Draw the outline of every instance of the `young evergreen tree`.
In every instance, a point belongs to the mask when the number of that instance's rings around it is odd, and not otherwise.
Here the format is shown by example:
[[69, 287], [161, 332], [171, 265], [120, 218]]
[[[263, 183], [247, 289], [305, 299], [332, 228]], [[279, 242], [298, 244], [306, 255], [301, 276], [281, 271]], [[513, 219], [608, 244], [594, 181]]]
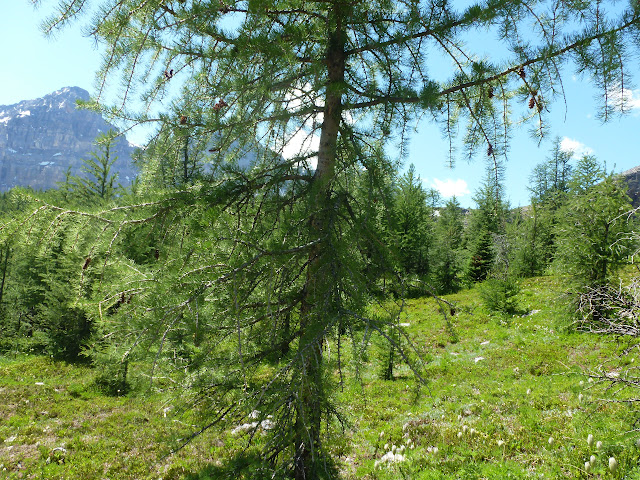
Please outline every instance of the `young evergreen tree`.
[[[80, 251], [85, 249], [86, 229], [69, 231], [70, 224], [65, 222], [54, 230], [47, 221], [33, 223], [34, 202], [30, 202], [13, 211], [13, 219], [3, 225], [7, 243], [12, 242], [12, 257], [1, 266], [3, 293], [3, 301], [12, 308], [0, 310], [6, 327], [10, 327], [16, 350], [43, 353], [69, 361], [83, 360], [81, 354], [93, 333], [92, 324], [84, 309], [84, 295], [91, 285], [87, 261]], [[28, 234], [15, 230], [16, 222], [28, 226]], [[55, 194], [39, 193], [41, 197], [60, 198]], [[24, 194], [19, 192], [14, 192], [15, 197]], [[49, 217], [48, 221], [55, 220], [55, 217]]]
[[631, 228], [628, 215], [624, 214], [632, 209], [625, 180], [612, 174], [608, 174], [594, 156], [584, 156], [577, 164], [570, 180], [570, 195], [559, 216], [560, 220], [556, 226], [557, 264], [574, 277], [579, 289], [605, 285], [611, 277], [627, 260], [631, 252], [630, 236]]
[[427, 193], [424, 189], [419, 176], [415, 175], [415, 169], [412, 164], [408, 171], [398, 179], [393, 198], [392, 219], [392, 233], [388, 241], [390, 245], [394, 245], [397, 250], [400, 266], [403, 272], [409, 274], [427, 275], [430, 271], [429, 258], [429, 252], [432, 241], [433, 215], [433, 209], [427, 205]]
[[[112, 155], [112, 150], [116, 132], [110, 129], [109, 131], [98, 135], [94, 143], [97, 150], [90, 152], [91, 158], [83, 160], [82, 175], [78, 176], [67, 176], [66, 182], [62, 189], [64, 193], [73, 190], [73, 194], [79, 198], [81, 202], [107, 202], [113, 199], [119, 187], [117, 183], [117, 173], [111, 173], [111, 169], [118, 157]], [[67, 186], [70, 182], [71, 186]]]
[[[384, 297], [389, 291], [390, 283], [397, 279], [396, 272], [399, 271], [398, 256], [389, 249], [380, 249], [379, 243], [389, 244], [393, 235], [393, 215], [395, 191], [394, 180], [396, 173], [393, 167], [381, 172], [369, 170], [357, 177], [358, 182], [354, 195], [357, 200], [355, 205], [362, 210], [358, 215], [368, 226], [366, 231], [370, 233], [367, 241], [368, 245], [364, 253], [367, 259], [366, 266], [367, 270], [366, 275], [376, 287], [373, 295]], [[392, 167], [389, 163], [381, 162], [377, 165], [370, 165], [370, 168]]]
[[540, 273], [553, 262], [556, 255], [555, 233], [557, 224], [561, 220], [563, 213], [562, 208], [569, 199], [569, 184], [573, 168], [570, 162], [573, 157], [573, 152], [562, 150], [560, 138], [556, 138], [553, 142], [550, 157], [535, 167], [529, 179], [529, 190], [531, 194], [531, 208], [523, 212], [517, 223], [512, 230], [514, 243], [519, 246], [513, 251], [517, 258], [514, 263], [520, 275], [528, 276]]
[[147, 187], [164, 188], [185, 188], [195, 183], [204, 173], [203, 161], [206, 151], [198, 141], [193, 140], [198, 137], [198, 130], [188, 125], [179, 125], [172, 129], [164, 129], [150, 141], [143, 156], [138, 163], [141, 171], [146, 177]]
[[553, 204], [558, 202], [557, 197], [567, 193], [569, 186], [569, 180], [573, 166], [569, 164], [574, 152], [562, 150], [560, 138], [556, 138], [552, 145], [551, 156], [544, 162], [535, 167], [529, 179], [530, 183], [529, 189], [531, 193], [532, 202]]
[[[168, 128], [185, 125], [200, 127], [199, 145], [206, 146], [215, 133], [211, 162], [226, 166], [225, 181], [188, 189], [155, 205], [167, 216], [191, 217], [193, 230], [206, 229], [207, 222], [216, 224], [217, 256], [201, 257], [183, 249], [185, 273], [164, 276], [158, 283], [169, 297], [154, 296], [167, 313], [158, 316], [157, 324], [173, 325], [203, 294], [216, 301], [211, 304], [234, 319], [233, 325], [219, 325], [218, 332], [236, 332], [236, 370], [245, 381], [235, 385], [254, 406], [269, 403], [277, 423], [268, 458], [282, 466], [292, 462], [292, 475], [299, 480], [329, 476], [321, 441], [321, 424], [330, 412], [331, 370], [327, 368], [323, 345], [362, 324], [380, 330], [380, 324], [362, 315], [371, 284], [364, 274], [366, 230], [352, 205], [353, 178], [362, 167], [376, 172], [383, 140], [396, 130], [404, 135], [406, 123], [427, 113], [452, 133], [459, 124], [466, 128], [465, 143], [468, 155], [485, 151], [492, 160], [505, 153], [511, 111], [520, 110], [542, 134], [547, 109], [560, 83], [561, 65], [571, 59], [608, 93], [622, 87], [623, 63], [640, 23], [640, 13], [634, 3], [617, 15], [600, 2], [541, 2], [490, 0], [461, 9], [451, 2], [421, 1], [378, 2], [270, 0], [258, 1], [167, 1], [103, 0], [88, 30], [107, 47], [101, 77], [105, 84], [123, 74], [125, 99], [142, 84], [144, 101], [161, 100], [171, 84], [185, 77], [184, 102], [178, 101], [158, 119]], [[272, 381], [255, 387], [248, 360], [259, 358], [254, 326], [270, 325], [290, 314], [292, 319], [290, 343], [293, 354]], [[494, 32], [509, 53], [498, 59], [484, 59], [462, 40], [486, 30]], [[62, 0], [58, 12], [48, 24], [49, 32], [75, 18], [91, 4], [82, 0]], [[261, 155], [249, 170], [232, 166], [239, 155], [258, 138], [274, 155]], [[453, 71], [431, 75], [430, 61], [440, 54], [452, 59]], [[222, 402], [231, 388], [229, 381], [210, 384]], [[118, 105], [106, 113], [123, 113], [144, 123], [152, 119], [146, 114], [134, 116]], [[612, 113], [611, 95], [604, 95], [603, 116]]]
[[463, 214], [459, 203], [454, 195], [439, 212], [434, 231], [434, 240], [433, 265], [431, 278], [434, 286], [439, 294], [452, 293], [460, 289], [464, 264], [462, 251], [464, 232]]
[[474, 197], [477, 208], [471, 214], [468, 227], [466, 231], [468, 256], [467, 276], [470, 281], [477, 282], [486, 279], [493, 265], [495, 256], [494, 237], [504, 234], [507, 220], [508, 208], [502, 197], [503, 185], [503, 164], [488, 165], [485, 180]]
[[542, 274], [549, 262], [547, 252], [545, 239], [550, 236], [541, 217], [541, 207], [533, 202], [528, 208], [518, 210], [511, 220], [507, 225], [506, 234], [508, 242], [511, 246], [509, 253], [510, 263], [513, 275], [517, 277], [529, 277]]

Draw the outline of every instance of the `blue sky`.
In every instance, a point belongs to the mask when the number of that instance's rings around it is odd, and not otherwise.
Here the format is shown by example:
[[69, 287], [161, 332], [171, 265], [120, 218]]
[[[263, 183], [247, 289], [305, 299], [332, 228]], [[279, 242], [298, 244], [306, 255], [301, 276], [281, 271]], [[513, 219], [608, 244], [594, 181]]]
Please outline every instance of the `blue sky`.
[[[558, 137], [575, 151], [590, 153], [606, 163], [609, 170], [619, 172], [640, 165], [640, 89], [630, 90], [627, 93], [631, 110], [627, 115], [604, 124], [597, 118], [595, 97], [597, 93], [584, 78], [577, 78], [569, 73], [565, 79], [566, 107], [562, 99], [551, 105], [551, 123], [547, 139], [540, 144], [529, 136], [525, 129], [514, 133], [506, 169], [505, 181], [507, 197], [512, 206], [528, 204], [528, 179], [533, 167], [548, 156], [553, 138]], [[68, 28], [57, 34], [55, 39], [45, 39], [39, 29], [39, 24], [48, 12], [44, 9], [34, 10], [27, 0], [1, 0], [3, 4], [0, 19], [0, 41], [3, 46], [1, 56], [0, 105], [14, 104], [22, 100], [37, 98], [66, 86], [79, 86], [94, 94], [94, 73], [100, 65], [100, 54], [92, 40], [82, 35], [79, 26]], [[445, 197], [455, 193], [463, 207], [473, 207], [472, 195], [479, 187], [485, 175], [486, 156], [482, 152], [470, 163], [460, 157], [452, 170], [448, 166], [448, 142], [442, 138], [438, 126], [427, 122], [421, 122], [412, 136], [408, 154], [404, 161], [406, 166], [413, 162], [426, 187], [438, 188]], [[128, 137], [133, 143], [144, 143], [145, 133], [140, 132]], [[640, 84], [640, 67], [634, 72], [636, 82]]]

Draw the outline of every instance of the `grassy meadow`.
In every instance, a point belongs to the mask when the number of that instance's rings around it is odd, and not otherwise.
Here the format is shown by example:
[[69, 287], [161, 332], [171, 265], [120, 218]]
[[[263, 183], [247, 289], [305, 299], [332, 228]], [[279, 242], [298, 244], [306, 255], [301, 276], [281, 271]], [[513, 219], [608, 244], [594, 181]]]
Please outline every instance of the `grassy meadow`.
[[[616, 402], [636, 393], [609, 389], [595, 378], [602, 372], [612, 375], [640, 361], [633, 352], [619, 356], [628, 345], [623, 340], [572, 331], [564, 305], [562, 279], [551, 276], [525, 280], [518, 296], [519, 314], [507, 317], [487, 312], [476, 288], [445, 297], [456, 306], [455, 315], [446, 323], [433, 298], [408, 299], [402, 321], [426, 361], [423, 372], [428, 382], [422, 385], [400, 358], [394, 368], [394, 380], [381, 380], [381, 355], [374, 341], [366, 364], [359, 371], [360, 381], [348, 380], [336, 395], [344, 422], [331, 424], [325, 436], [326, 444], [343, 479], [554, 479], [559, 478], [640, 479], [640, 432], [633, 432], [636, 416], [631, 403]], [[192, 412], [181, 412], [174, 392], [150, 391], [144, 387], [145, 370], [140, 366], [133, 372], [139, 383], [127, 396], [105, 396], [95, 385], [96, 372], [87, 366], [66, 364], [41, 357], [0, 356], [0, 479], [208, 479], [271, 478], [251, 447], [247, 448], [248, 436], [229, 427], [209, 429], [176, 453], [170, 453], [198, 423]], [[355, 366], [342, 365], [349, 378], [355, 376]], [[618, 466], [613, 473], [609, 468], [610, 457]], [[262, 435], [258, 432], [254, 439], [259, 447]], [[326, 357], [335, 355], [327, 345]]]

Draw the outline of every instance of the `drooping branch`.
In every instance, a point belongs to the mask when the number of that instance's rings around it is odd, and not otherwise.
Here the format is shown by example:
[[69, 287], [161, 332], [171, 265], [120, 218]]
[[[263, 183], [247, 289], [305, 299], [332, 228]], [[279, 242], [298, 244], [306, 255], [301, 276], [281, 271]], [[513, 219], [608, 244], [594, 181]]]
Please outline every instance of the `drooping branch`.
[[[442, 97], [476, 87], [492, 83], [511, 74], [517, 74], [524, 68], [545, 61], [554, 59], [568, 53], [572, 52], [581, 47], [587, 46], [591, 43], [613, 33], [617, 33], [640, 24], [640, 17], [635, 16], [625, 22], [616, 28], [612, 30], [591, 35], [581, 38], [557, 50], [552, 49], [537, 56], [509, 67], [495, 74], [466, 82], [461, 82], [439, 91], [438, 96]], [[424, 100], [418, 95], [405, 97], [392, 95], [388, 96], [380, 96], [369, 101], [345, 104], [345, 110], [367, 109], [378, 105], [389, 104], [420, 104]]]

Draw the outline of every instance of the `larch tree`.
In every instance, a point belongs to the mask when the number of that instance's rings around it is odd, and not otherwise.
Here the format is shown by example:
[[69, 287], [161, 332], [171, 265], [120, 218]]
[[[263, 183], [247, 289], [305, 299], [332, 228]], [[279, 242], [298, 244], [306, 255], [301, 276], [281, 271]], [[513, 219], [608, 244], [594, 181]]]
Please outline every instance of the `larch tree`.
[[433, 218], [433, 210], [427, 205], [427, 193], [424, 189], [420, 177], [415, 174], [415, 169], [412, 164], [406, 173], [399, 178], [395, 190], [392, 217], [393, 235], [388, 241], [397, 248], [400, 265], [404, 272], [425, 276], [430, 271], [429, 258], [429, 252], [432, 242]]
[[560, 210], [559, 219], [554, 229], [557, 254], [555, 260], [559, 266], [572, 276], [577, 289], [581, 292], [590, 288], [603, 286], [610, 282], [613, 276], [627, 261], [632, 252], [631, 231], [633, 227], [632, 219], [628, 214], [632, 209], [631, 201], [628, 195], [628, 185], [622, 177], [606, 172], [605, 167], [593, 156], [585, 155], [578, 161], [568, 182], [571, 194]]
[[[144, 326], [162, 345], [177, 325], [207, 300], [207, 308], [218, 308], [217, 326], [207, 332], [221, 345], [235, 339], [235, 367], [229, 376], [211, 383], [208, 391], [234, 387], [257, 406], [270, 407], [280, 435], [274, 435], [268, 459], [290, 467], [290, 475], [299, 480], [329, 476], [321, 441], [321, 426], [333, 409], [329, 401], [332, 377], [323, 345], [334, 341], [341, 352], [341, 338], [359, 328], [383, 332], [381, 320], [364, 316], [370, 285], [364, 273], [372, 245], [378, 245], [354, 206], [354, 175], [376, 176], [394, 167], [385, 161], [384, 146], [393, 139], [404, 148], [410, 125], [420, 120], [436, 121], [454, 146], [462, 127], [465, 154], [487, 156], [497, 164], [506, 153], [511, 125], [528, 120], [539, 135], [545, 134], [545, 119], [555, 97], [562, 94], [562, 76], [568, 63], [603, 90], [601, 112], [605, 118], [624, 107], [629, 80], [625, 66], [639, 35], [640, 9], [634, 0], [625, 7], [618, 2], [550, 0], [488, 0], [472, 4], [442, 0], [353, 1], [349, 0], [61, 0], [56, 14], [46, 22], [45, 31], [52, 32], [86, 12], [94, 12], [85, 30], [106, 48], [99, 76], [95, 108], [134, 123], [158, 122], [161, 129], [187, 129], [191, 149], [198, 141], [220, 174], [155, 203], [157, 210], [148, 219], [181, 218], [176, 209], [190, 212], [192, 235], [173, 238], [183, 255], [182, 262], [167, 262], [154, 273], [175, 285], [152, 298], [164, 306], [139, 310], [146, 315], [156, 314], [158, 327]], [[259, 384], [249, 368], [269, 346], [255, 335], [276, 332], [283, 364], [269, 380]], [[101, 107], [100, 100], [114, 83], [123, 102]], [[217, 255], [199, 256], [208, 234], [217, 246]], [[488, 43], [473, 41], [480, 34], [495, 39], [495, 51], [481, 49]], [[260, 152], [248, 166], [239, 165], [251, 150]], [[234, 213], [223, 221], [211, 212]], [[160, 246], [155, 253], [159, 262], [166, 258]], [[144, 298], [142, 286], [135, 291], [140, 302]]]
[[467, 266], [467, 276], [470, 281], [475, 282], [485, 280], [494, 266], [494, 261], [496, 257], [496, 240], [504, 234], [508, 213], [508, 205], [504, 200], [504, 179], [504, 164], [487, 164], [486, 178], [475, 193], [474, 198], [477, 208], [471, 213], [468, 226], [465, 233], [467, 237], [467, 245], [469, 256], [469, 262]]
[[118, 158], [113, 156], [112, 148], [114, 139], [117, 133], [111, 130], [98, 136], [94, 143], [96, 149], [90, 154], [92, 158], [84, 159], [83, 164], [81, 169], [82, 175], [72, 177], [67, 179], [67, 183], [71, 183], [75, 194], [87, 202], [93, 201], [108, 202], [116, 195], [117, 190], [120, 186], [117, 182], [118, 173], [111, 173], [111, 168]]
[[563, 151], [560, 138], [556, 137], [553, 142], [550, 156], [544, 162], [537, 165], [534, 168], [530, 177], [530, 188], [532, 202], [547, 204], [551, 208], [557, 208], [561, 202], [564, 194], [566, 194], [569, 188], [568, 184], [572, 169], [572, 165], [569, 163], [573, 157], [573, 151]]

